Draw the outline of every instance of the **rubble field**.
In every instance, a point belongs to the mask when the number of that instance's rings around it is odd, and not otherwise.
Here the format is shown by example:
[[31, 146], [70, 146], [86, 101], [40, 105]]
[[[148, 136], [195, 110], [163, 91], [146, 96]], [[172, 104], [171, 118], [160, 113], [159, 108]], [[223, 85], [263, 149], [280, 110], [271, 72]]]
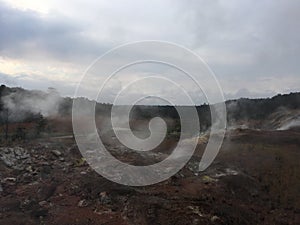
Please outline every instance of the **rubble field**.
[[[96, 224], [109, 225], [179, 225], [216, 224], [271, 224], [300, 224], [300, 167], [299, 163], [300, 155], [300, 131], [264, 131], [241, 129], [235, 129], [227, 132], [221, 151], [212, 165], [205, 172], [197, 171], [197, 167], [206, 144], [206, 138], [201, 138], [195, 153], [187, 165], [174, 176], [163, 182], [154, 185], [143, 187], [132, 187], [113, 183], [96, 173], [87, 163], [80, 153], [73, 138], [49, 138], [4, 145], [0, 149], [0, 225], [11, 225], [41, 224], [80, 225]], [[109, 146], [114, 155], [127, 162], [152, 162], [152, 157], [159, 153], [155, 152], [148, 158], [142, 155], [129, 153], [116, 146]], [[164, 146], [168, 151], [162, 153], [169, 152], [168, 146], [174, 146], [173, 140], [169, 139]]]

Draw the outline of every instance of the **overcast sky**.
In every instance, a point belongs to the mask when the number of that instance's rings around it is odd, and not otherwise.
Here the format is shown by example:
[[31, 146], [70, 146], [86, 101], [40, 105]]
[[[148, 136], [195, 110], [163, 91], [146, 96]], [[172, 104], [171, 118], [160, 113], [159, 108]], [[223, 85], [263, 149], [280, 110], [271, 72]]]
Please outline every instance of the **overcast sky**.
[[85, 70], [93, 60], [112, 48], [128, 42], [144, 40], [161, 40], [176, 43], [195, 51], [210, 67], [215, 73], [224, 91], [226, 98], [249, 97], [261, 97], [272, 96], [278, 93], [285, 93], [300, 91], [300, 25], [300, 0], [267, 0], [247, 1], [233, 0], [206, 1], [196, 0], [192, 1], [166, 0], [143, 1], [139, 0], [123, 1], [113, 1], [95, 0], [81, 1], [77, 0], [71, 1], [45, 0], [41, 1], [29, 0], [9, 0], [0, 2], [0, 82], [12, 86], [20, 86], [25, 88], [45, 90], [50, 86], [57, 88], [62, 95], [72, 96], [76, 85]]

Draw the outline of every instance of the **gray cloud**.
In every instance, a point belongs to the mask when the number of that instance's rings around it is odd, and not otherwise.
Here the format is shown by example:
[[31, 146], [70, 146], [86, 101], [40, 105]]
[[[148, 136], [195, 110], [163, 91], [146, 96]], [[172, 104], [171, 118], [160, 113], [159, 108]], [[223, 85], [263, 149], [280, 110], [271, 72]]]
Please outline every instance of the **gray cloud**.
[[0, 73], [0, 79], [2, 82], [2, 83], [12, 86], [16, 86], [17, 84], [16, 80], [10, 76], [6, 74], [2, 73]]
[[[70, 62], [70, 66], [80, 64], [86, 66], [96, 57], [113, 47], [126, 42], [148, 39], [159, 39], [174, 42], [188, 47], [197, 52], [211, 67], [219, 79], [228, 98], [243, 97], [260, 97], [269, 96], [279, 92], [299, 91], [300, 83], [299, 75], [300, 69], [300, 28], [298, 24], [299, 18], [300, 1], [294, 0], [277, 0], [247, 1], [229, 0], [209, 1], [193, 0], [188, 2], [180, 1], [133, 1], [129, 4], [125, 4], [121, 1], [106, 2], [91, 0], [84, 3], [72, 0], [72, 4], [60, 2], [45, 15], [32, 10], [22, 10], [12, 7], [0, 2], [0, 56], [30, 61], [41, 61], [45, 62], [53, 60]], [[57, 83], [49, 78], [34, 79], [35, 75], [24, 71], [31, 79], [20, 78], [16, 81], [11, 78], [0, 74], [0, 79], [10, 85], [17, 81], [20, 86], [43, 88], [50, 86], [61, 86], [63, 91], [72, 93], [73, 88], [64, 88], [64, 84]]]
[[[298, 61], [300, 54], [300, 28], [298, 24], [300, 17], [299, 11], [300, 7], [300, 2], [296, 0], [278, 1], [262, 0], [264, 1], [210, 1], [208, 4], [200, 1], [190, 1], [185, 7], [187, 23], [195, 36], [194, 41], [194, 47], [199, 49], [199, 55], [204, 50], [213, 50], [213, 55], [208, 59], [215, 68], [218, 73], [233, 76], [283, 76], [287, 74], [299, 75], [300, 67]], [[224, 57], [224, 63], [216, 60], [218, 53]], [[243, 56], [246, 59], [241, 63]], [[237, 63], [228, 63], [231, 61]]]
[[41, 59], [55, 58], [58, 60], [62, 60], [67, 61], [77, 59], [83, 60], [85, 57], [92, 58], [97, 57], [100, 51], [102, 53], [109, 48], [105, 43], [100, 44], [86, 36], [84, 32], [84, 28], [79, 24], [74, 24], [71, 19], [55, 13], [44, 16], [30, 10], [21, 10], [8, 6], [5, 4], [0, 2], [0, 26], [1, 30], [0, 43], [0, 55], [14, 58]]

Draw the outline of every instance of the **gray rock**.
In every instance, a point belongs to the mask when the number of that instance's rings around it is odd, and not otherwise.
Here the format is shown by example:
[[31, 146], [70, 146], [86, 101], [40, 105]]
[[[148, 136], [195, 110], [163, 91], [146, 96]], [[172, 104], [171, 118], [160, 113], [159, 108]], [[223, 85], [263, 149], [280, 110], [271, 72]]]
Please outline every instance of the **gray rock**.
[[31, 159], [29, 153], [24, 149], [20, 147], [16, 147], [12, 148], [8, 147], [3, 147], [1, 148], [0, 149], [0, 160], [2, 160], [6, 166], [10, 167], [17, 170], [23, 170], [27, 165], [31, 163]]
[[44, 207], [48, 205], [48, 202], [46, 201], [40, 201], [38, 204], [42, 207]]
[[57, 157], [61, 157], [62, 155], [62, 153], [60, 151], [56, 150], [52, 150], [51, 152]]
[[7, 177], [2, 180], [5, 182], [16, 182], [17, 179], [14, 177]]
[[63, 162], [66, 160], [62, 157], [59, 157], [59, 159], [62, 163]]
[[78, 204], [78, 207], [82, 207], [81, 208], [88, 206], [88, 202], [84, 199], [82, 200], [80, 200]]
[[217, 216], [213, 216], [212, 218], [211, 216], [211, 222], [215, 222], [221, 219]]

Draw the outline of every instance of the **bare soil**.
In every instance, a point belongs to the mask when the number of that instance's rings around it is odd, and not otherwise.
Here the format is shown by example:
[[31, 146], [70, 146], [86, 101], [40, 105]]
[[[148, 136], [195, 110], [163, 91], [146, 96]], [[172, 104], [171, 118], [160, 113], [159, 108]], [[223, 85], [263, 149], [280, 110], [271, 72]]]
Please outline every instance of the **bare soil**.
[[[92, 170], [83, 159], [72, 138], [51, 138], [36, 140], [25, 143], [17, 143], [11, 144], [12, 149], [17, 146], [28, 151], [30, 159], [22, 169], [7, 165], [4, 161], [0, 159], [0, 225], [42, 224], [79, 225], [97, 224], [108, 225], [158, 225], [235, 224], [239, 225], [256, 224], [300, 224], [300, 163], [300, 134], [299, 130], [281, 131], [265, 131], [242, 129], [228, 131], [222, 148], [214, 163], [205, 172], [200, 172], [193, 168], [199, 161], [205, 145], [205, 141], [199, 142], [195, 155], [186, 166], [177, 174], [164, 182], [145, 187], [129, 187], [110, 182]], [[176, 143], [176, 139], [169, 138], [158, 150], [168, 154]], [[136, 154], [129, 155], [114, 153], [121, 159], [125, 161], [140, 161], [140, 156]], [[3, 143], [0, 153], [4, 151], [9, 145]], [[22, 163], [21, 159], [14, 163]]]

